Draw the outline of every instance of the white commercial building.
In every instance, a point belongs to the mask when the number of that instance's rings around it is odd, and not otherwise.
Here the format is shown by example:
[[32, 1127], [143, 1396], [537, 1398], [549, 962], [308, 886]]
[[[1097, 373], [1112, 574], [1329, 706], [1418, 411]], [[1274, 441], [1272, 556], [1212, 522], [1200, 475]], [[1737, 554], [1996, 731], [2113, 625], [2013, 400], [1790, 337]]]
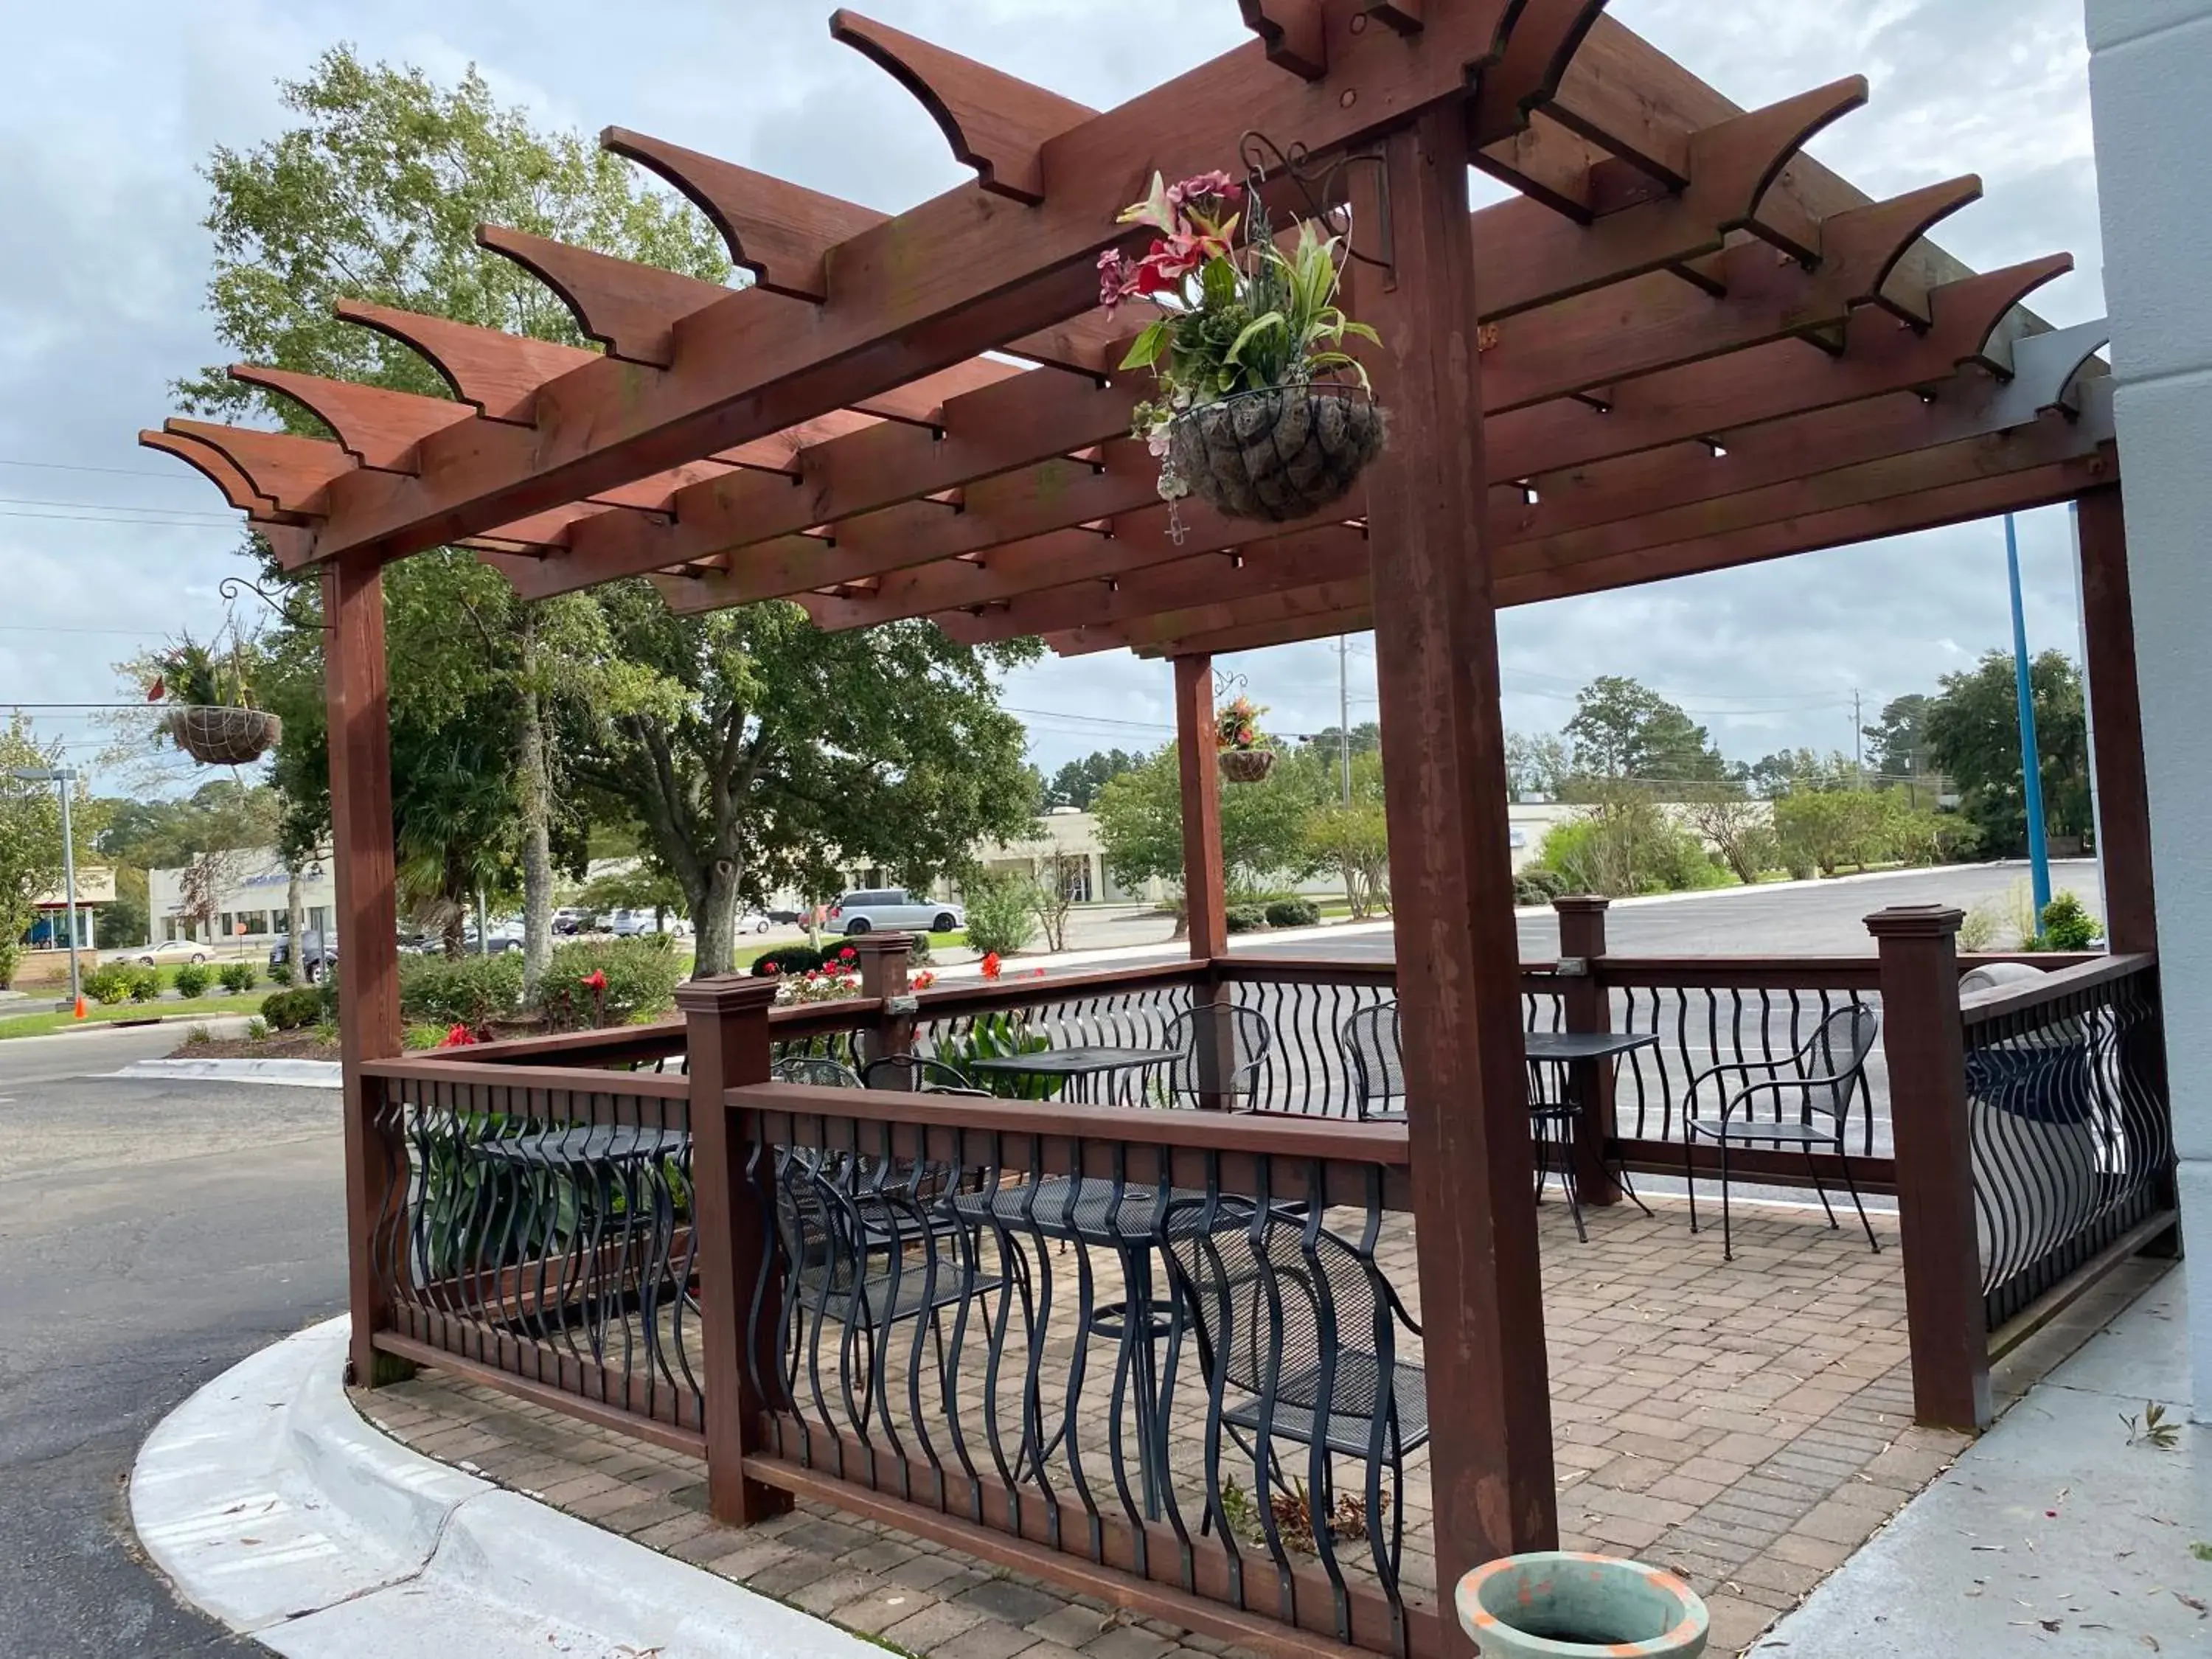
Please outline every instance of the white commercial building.
[[[292, 874], [275, 849], [243, 849], [215, 855], [213, 915], [205, 921], [196, 921], [187, 911], [185, 869], [159, 869], [149, 872], [149, 945], [179, 939], [263, 944], [284, 936], [289, 929], [288, 895]], [[335, 897], [332, 879], [326, 861], [311, 861], [301, 872], [303, 927], [311, 938], [331, 930]]]

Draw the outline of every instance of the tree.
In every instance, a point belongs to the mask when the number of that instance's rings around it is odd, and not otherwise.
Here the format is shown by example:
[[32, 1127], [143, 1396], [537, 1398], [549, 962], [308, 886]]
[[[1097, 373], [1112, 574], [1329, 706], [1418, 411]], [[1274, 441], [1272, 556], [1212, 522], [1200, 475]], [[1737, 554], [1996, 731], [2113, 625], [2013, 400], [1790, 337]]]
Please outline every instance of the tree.
[[[1984, 854], [2017, 857], [2027, 849], [2014, 663], [2008, 653], [1992, 650], [1972, 670], [1946, 675], [1925, 714], [1928, 752], [1960, 793], [1960, 813], [1977, 828]], [[2030, 673], [2047, 835], [2087, 838], [2094, 835], [2085, 705], [2078, 672], [2063, 653], [2051, 649], [2033, 659]]]
[[1924, 726], [1931, 701], [1925, 694], [1914, 693], [1894, 698], [1882, 707], [1877, 723], [1861, 728], [1870, 744], [1869, 760], [1875, 770], [1890, 779], [1913, 779], [1931, 769], [1929, 746]]
[[1800, 789], [1774, 802], [1774, 825], [1784, 860], [1795, 875], [1815, 871], [1831, 876], [1844, 865], [1861, 867], [1889, 859], [1895, 837], [1895, 817], [1905, 810], [1903, 793], [1849, 788]]
[[[1300, 837], [1308, 868], [1334, 870], [1344, 884], [1352, 915], [1362, 919], [1389, 901], [1388, 823], [1383, 795], [1382, 759], [1378, 751], [1371, 750], [1353, 757], [1352, 800], [1341, 799], [1340, 761], [1334, 766], [1340, 781], [1338, 793], [1308, 808], [1300, 829]], [[1328, 766], [1330, 758], [1316, 750], [1316, 757]]]
[[1607, 675], [1594, 681], [1577, 695], [1577, 712], [1565, 727], [1577, 774], [1589, 778], [1668, 784], [1719, 780], [1726, 775], [1725, 763], [1710, 740], [1706, 728], [1695, 723], [1682, 709], [1632, 678]]
[[34, 739], [28, 724], [19, 713], [0, 732], [0, 988], [11, 982], [21, 939], [30, 925], [36, 901], [62, 882], [64, 864], [59, 803], [54, 783], [16, 778], [15, 771], [49, 769], [59, 763], [60, 744], [42, 745]]
[[1515, 801], [1535, 799], [1558, 799], [1573, 769], [1573, 756], [1565, 740], [1557, 733], [1531, 733], [1508, 732], [1505, 742], [1509, 793]]
[[[523, 111], [500, 107], [473, 70], [448, 88], [413, 70], [363, 63], [340, 46], [281, 93], [299, 124], [251, 152], [217, 149], [207, 167], [216, 260], [208, 296], [219, 335], [234, 357], [439, 398], [448, 391], [428, 362], [388, 337], [337, 319], [333, 301], [358, 297], [563, 343], [587, 344], [559, 297], [518, 265], [476, 246], [474, 227], [487, 221], [719, 282], [729, 274], [726, 252], [706, 220], [576, 133], [534, 131]], [[534, 984], [550, 953], [550, 893], [561, 843], [580, 844], [581, 825], [561, 821], [564, 791], [544, 736], [551, 702], [573, 686], [552, 626], [558, 613], [589, 611], [586, 599], [531, 606], [467, 555], [444, 550], [404, 561], [386, 573], [389, 652], [409, 669], [392, 685], [394, 824], [410, 897], [458, 949], [461, 915], [470, 901], [520, 881], [525, 902], [526, 981]], [[328, 831], [320, 704], [320, 631], [310, 583], [294, 586], [270, 706], [287, 720], [275, 773], [289, 804], [283, 844], [295, 866]], [[222, 415], [271, 411], [291, 430], [321, 434], [311, 415], [209, 369], [179, 387], [191, 407]]]
[[1599, 795], [1582, 817], [1554, 827], [1547, 836], [1538, 854], [1538, 864], [1559, 873], [1571, 890], [1621, 896], [1697, 888], [1722, 879], [1699, 840], [1672, 820], [1647, 790], [1628, 782], [1593, 785]]
[[1049, 952], [1066, 951], [1071, 915], [1088, 875], [1087, 856], [1056, 849], [1042, 860], [1042, 866], [1030, 883], [1028, 897]]
[[[1233, 891], [1255, 893], [1279, 878], [1300, 876], [1313, 867], [1302, 836], [1307, 814], [1322, 797], [1323, 775], [1310, 757], [1300, 751], [1279, 759], [1267, 779], [1258, 783], [1223, 785], [1220, 793], [1224, 883]], [[1180, 773], [1176, 745], [1171, 743], [1102, 789], [1095, 804], [1107, 864], [1119, 884], [1131, 888], [1155, 877], [1179, 889], [1183, 881]]]
[[677, 882], [696, 927], [696, 973], [703, 976], [731, 970], [738, 903], [787, 885], [817, 892], [828, 877], [832, 847], [848, 863], [881, 865], [909, 888], [962, 868], [978, 839], [1019, 837], [1034, 821], [1021, 725], [999, 707], [992, 670], [1033, 659], [1042, 647], [1031, 640], [979, 650], [958, 645], [923, 621], [839, 633], [817, 629], [799, 606], [772, 602], [689, 619], [672, 615], [649, 586], [628, 582], [594, 593], [596, 624], [604, 631], [584, 694], [563, 703], [559, 746], [597, 812], [634, 820], [655, 865]]
[[1770, 805], [1737, 793], [1716, 790], [1688, 803], [1685, 810], [1687, 823], [1743, 884], [1752, 884], [1778, 861], [1780, 854]]
[[1047, 807], [1063, 806], [1088, 811], [1103, 783], [1132, 769], [1140, 763], [1139, 757], [1118, 749], [1097, 751], [1082, 759], [1065, 763], [1042, 789], [1042, 805]]

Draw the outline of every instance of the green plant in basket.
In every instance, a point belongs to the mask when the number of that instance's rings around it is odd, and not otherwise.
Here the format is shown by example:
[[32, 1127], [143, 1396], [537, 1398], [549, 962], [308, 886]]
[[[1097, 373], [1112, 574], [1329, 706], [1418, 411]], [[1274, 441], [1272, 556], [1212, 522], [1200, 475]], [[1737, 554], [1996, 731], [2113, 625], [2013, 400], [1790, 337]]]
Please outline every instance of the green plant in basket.
[[1163, 460], [1159, 494], [1170, 501], [1194, 492], [1228, 515], [1280, 522], [1304, 516], [1343, 496], [1385, 441], [1383, 415], [1372, 403], [1364, 369], [1344, 347], [1348, 337], [1377, 341], [1374, 330], [1347, 319], [1337, 303], [1342, 240], [1304, 223], [1290, 251], [1279, 246], [1264, 209], [1243, 187], [1217, 171], [1167, 185], [1157, 173], [1146, 198], [1124, 210], [1120, 222], [1149, 226], [1160, 233], [1141, 259], [1112, 249], [1100, 258], [1101, 302], [1109, 311], [1127, 300], [1145, 299], [1165, 313], [1140, 333], [1121, 367], [1153, 368], [1163, 396], [1137, 406], [1133, 428]]

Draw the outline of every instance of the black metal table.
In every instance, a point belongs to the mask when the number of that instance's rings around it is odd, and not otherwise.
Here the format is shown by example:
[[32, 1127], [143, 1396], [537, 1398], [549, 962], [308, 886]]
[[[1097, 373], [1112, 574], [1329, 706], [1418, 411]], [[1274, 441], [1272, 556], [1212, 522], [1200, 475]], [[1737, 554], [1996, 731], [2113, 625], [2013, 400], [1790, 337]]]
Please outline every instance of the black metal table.
[[1180, 1050], [1104, 1045], [1082, 1045], [1042, 1049], [1024, 1054], [989, 1057], [965, 1062], [964, 1069], [975, 1073], [1058, 1079], [1070, 1085], [1070, 1093], [1079, 1099], [1089, 1099], [1088, 1086], [1093, 1079], [1121, 1073], [1146, 1070], [1182, 1058]]
[[[1564, 1122], [1567, 1133], [1561, 1138], [1562, 1176], [1579, 1239], [1587, 1242], [1573, 1159], [1582, 1146], [1580, 1127], [1599, 1065], [1643, 1048], [1657, 1046], [1656, 1034], [1626, 1032], [1536, 1031], [1525, 1034], [1524, 1048], [1529, 1064], [1559, 1064], [1567, 1082], [1558, 1107], [1534, 1107], [1540, 1121], [1544, 1119]], [[1650, 1213], [1621, 1170], [1607, 1173], [1641, 1210]], [[1605, 1173], [1603, 1140], [1587, 1149], [1591, 1168]]]
[[[1124, 1257], [1127, 1302], [1121, 1310], [1138, 1378], [1135, 1401], [1144, 1500], [1148, 1519], [1161, 1518], [1159, 1494], [1170, 1479], [1164, 1413], [1161, 1410], [1151, 1340], [1157, 1331], [1151, 1249], [1169, 1241], [1243, 1229], [1249, 1225], [1256, 1206], [1243, 1197], [1216, 1196], [1210, 1212], [1206, 1192], [1171, 1188], [1164, 1194], [1169, 1213], [1164, 1228], [1158, 1221], [1163, 1195], [1158, 1187], [1091, 1177], [1049, 1177], [1038, 1182], [957, 1197], [951, 1208], [965, 1221], [1115, 1249]], [[1093, 1334], [1116, 1310], [1111, 1304], [1091, 1312]], [[1044, 1454], [1041, 1424], [1036, 1431], [1039, 1460]]]

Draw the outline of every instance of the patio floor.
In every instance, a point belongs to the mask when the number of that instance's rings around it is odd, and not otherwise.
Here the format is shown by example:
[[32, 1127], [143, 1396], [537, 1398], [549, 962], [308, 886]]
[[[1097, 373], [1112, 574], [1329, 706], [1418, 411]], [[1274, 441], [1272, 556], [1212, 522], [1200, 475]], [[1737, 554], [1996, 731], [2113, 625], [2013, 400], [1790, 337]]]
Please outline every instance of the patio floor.
[[[1743, 1203], [1737, 1210], [1736, 1261], [1723, 1263], [1717, 1231], [1691, 1236], [1680, 1203], [1654, 1198], [1649, 1219], [1627, 1205], [1590, 1214], [1590, 1243], [1577, 1243], [1565, 1206], [1554, 1199], [1540, 1209], [1563, 1544], [1642, 1558], [1680, 1571], [1711, 1604], [1716, 1653], [1735, 1654], [1837, 1565], [1958, 1453], [1964, 1437], [1912, 1426], [1903, 1295], [1893, 1218], [1875, 1217], [1884, 1250], [1872, 1254], [1854, 1226], [1832, 1233], [1815, 1211]], [[701, 1463], [428, 1370], [412, 1382], [360, 1398], [370, 1419], [406, 1443], [928, 1659], [1051, 1659], [1073, 1650], [1103, 1659], [1159, 1659], [1179, 1651], [1219, 1653], [1223, 1645], [1154, 1621], [1136, 1621], [962, 1554], [814, 1506], [744, 1534], [708, 1520]], [[1407, 1467], [1406, 1577], [1410, 1599], [1426, 1600], [1433, 1584], [1425, 1462]], [[1414, 1286], [1413, 1243], [1408, 1223], [1385, 1235], [1377, 1259], [1401, 1290]], [[1180, 1435], [1170, 1460], [1181, 1490], [1191, 1455]]]

